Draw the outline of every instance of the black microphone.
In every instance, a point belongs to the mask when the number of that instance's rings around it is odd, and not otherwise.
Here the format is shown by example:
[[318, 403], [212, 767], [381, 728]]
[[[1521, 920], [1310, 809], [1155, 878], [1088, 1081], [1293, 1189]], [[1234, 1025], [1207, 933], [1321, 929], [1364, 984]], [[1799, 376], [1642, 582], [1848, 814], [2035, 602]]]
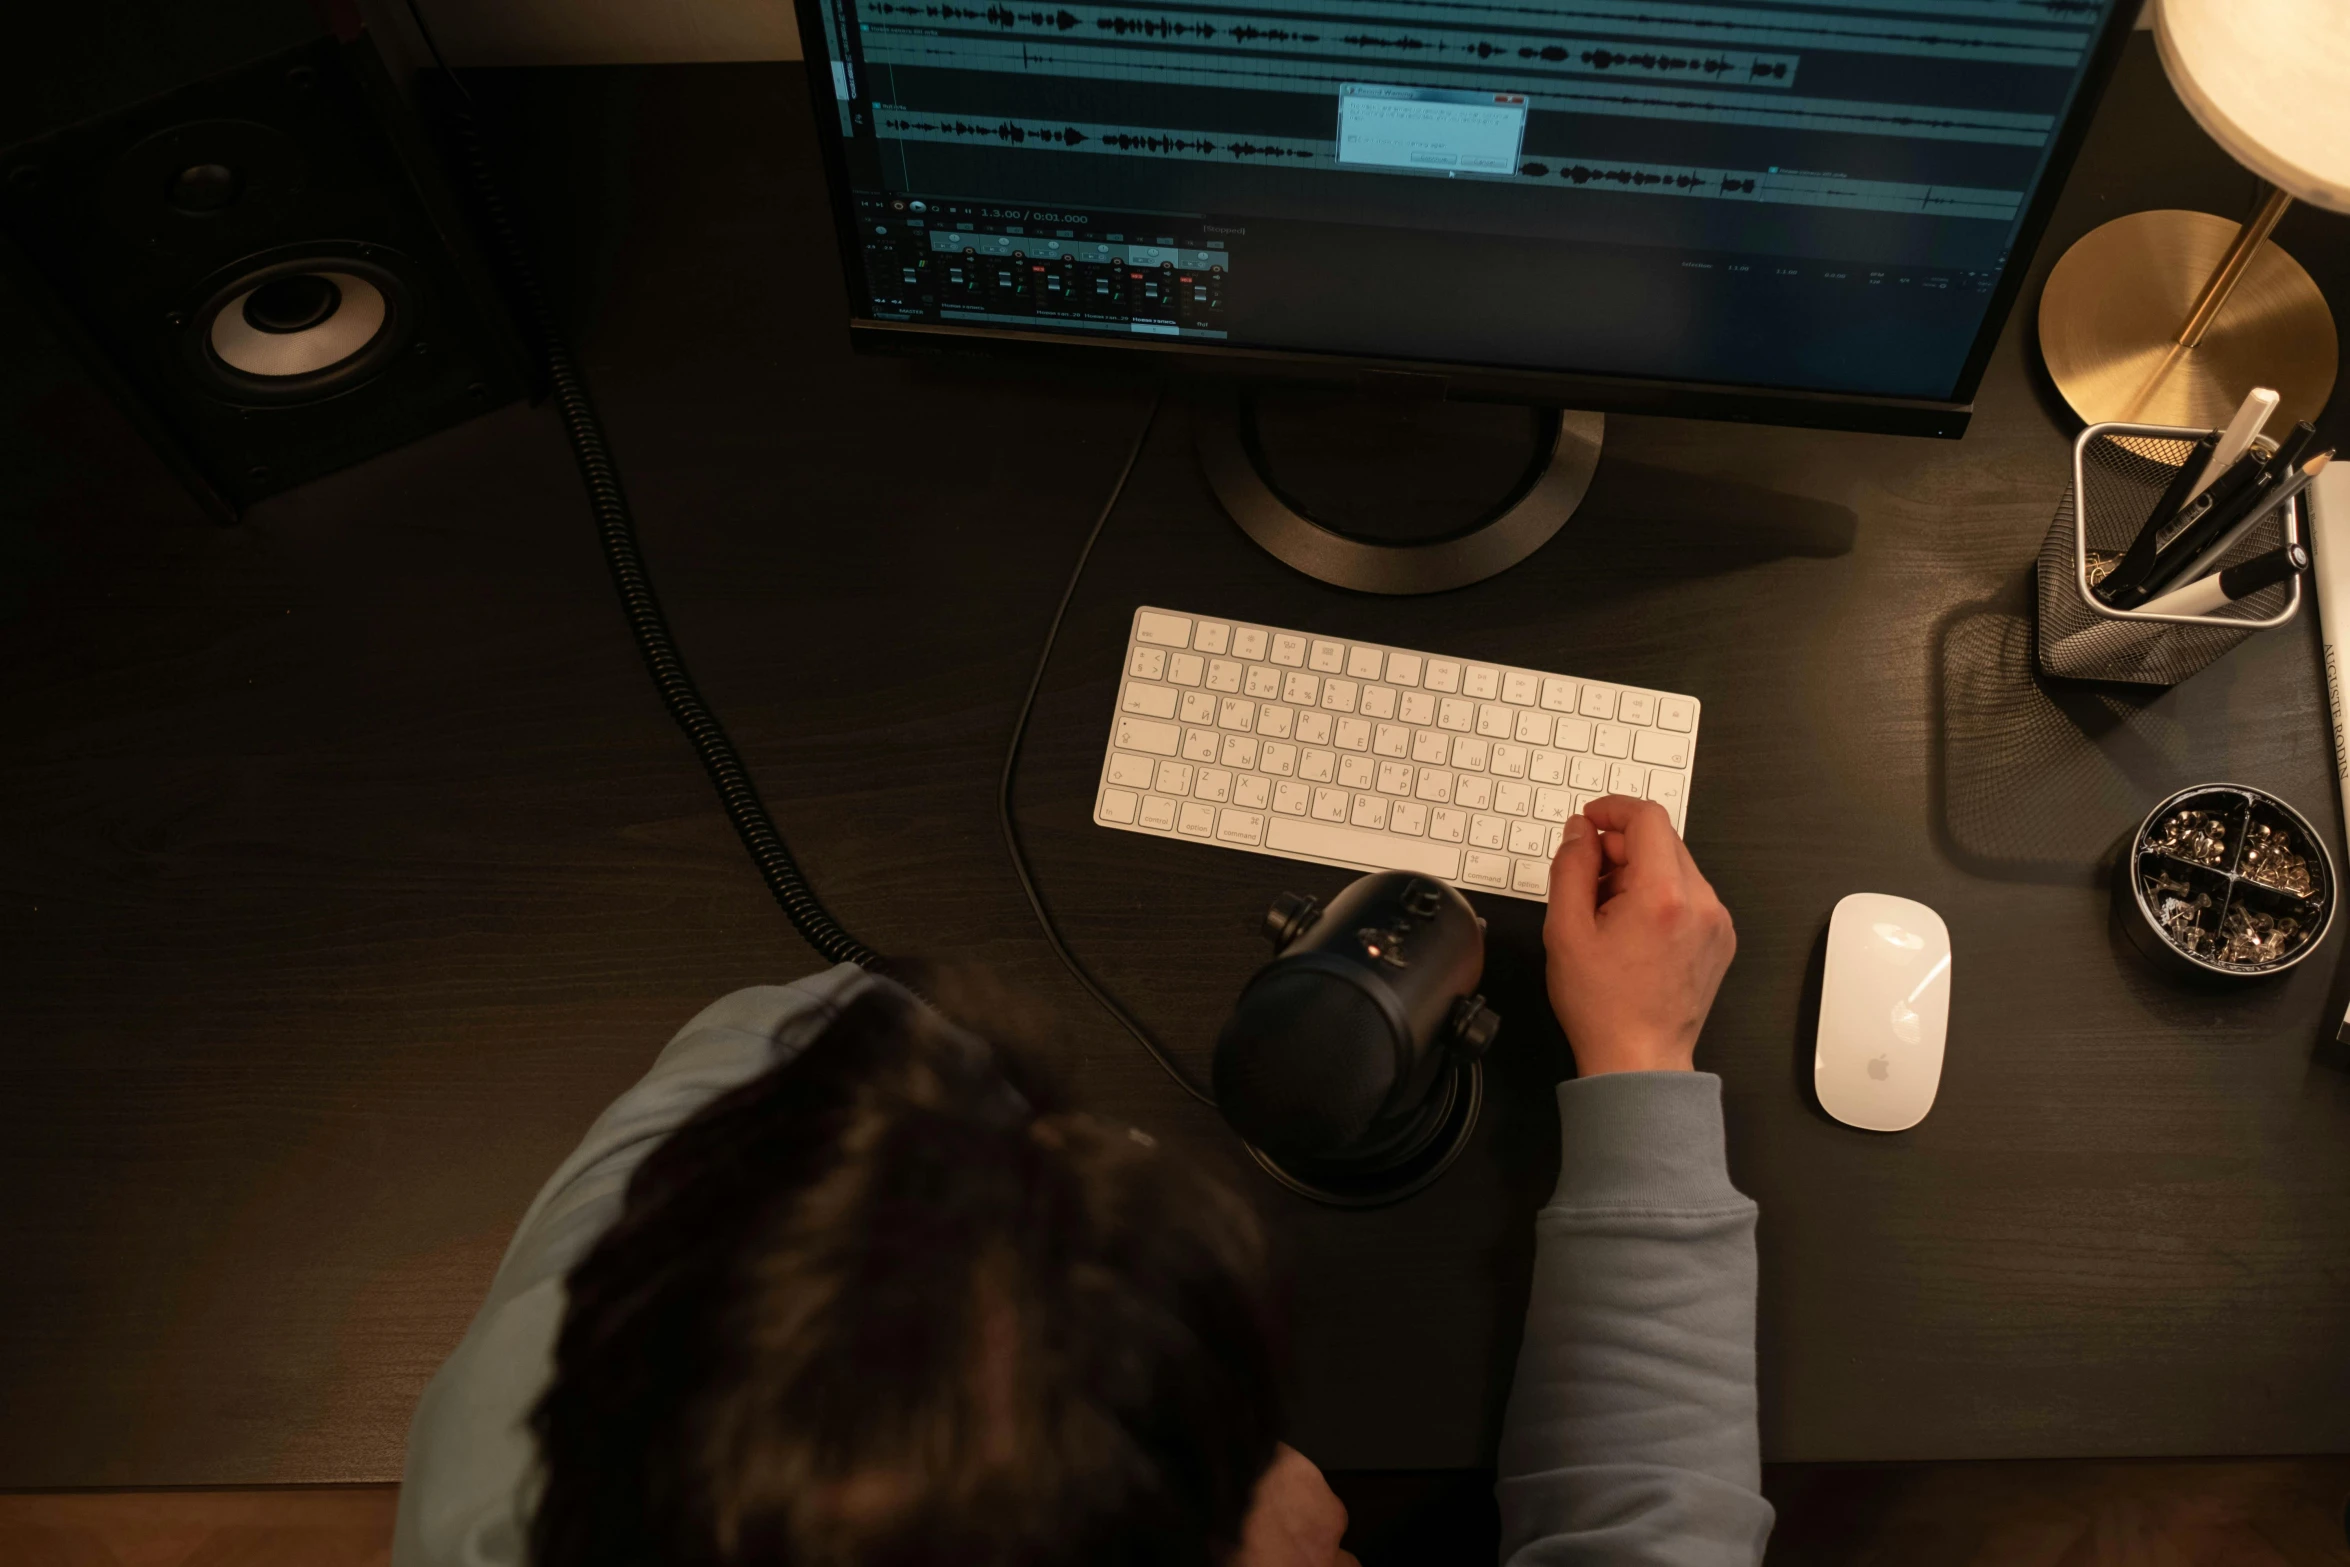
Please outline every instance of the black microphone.
[[1279, 955], [1248, 982], [1218, 1040], [1212, 1073], [1217, 1104], [1263, 1166], [1292, 1189], [1322, 1201], [1357, 1207], [1397, 1200], [1440, 1176], [1467, 1141], [1481, 1098], [1480, 1059], [1498, 1031], [1499, 1019], [1476, 992], [1484, 965], [1484, 926], [1465, 897], [1448, 885], [1406, 872], [1379, 872], [1358, 879], [1324, 907], [1294, 893], [1276, 900], [1264, 926]]

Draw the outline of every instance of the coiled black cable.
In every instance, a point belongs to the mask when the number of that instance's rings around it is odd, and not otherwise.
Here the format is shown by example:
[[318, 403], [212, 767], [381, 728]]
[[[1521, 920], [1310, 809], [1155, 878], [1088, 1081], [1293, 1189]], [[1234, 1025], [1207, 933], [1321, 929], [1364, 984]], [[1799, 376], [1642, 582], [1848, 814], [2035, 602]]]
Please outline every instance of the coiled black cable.
[[446, 65], [414, 0], [407, 8], [435, 62], [463, 101], [450, 106], [450, 125], [465, 162], [481, 220], [495, 242], [528, 339], [540, 362], [590, 500], [602, 549], [633, 640], [665, 706], [696, 752], [732, 825], [773, 896], [799, 934], [828, 961], [873, 966], [883, 956], [854, 937], [823, 906], [777, 830], [731, 740], [699, 692], [677, 648], [644, 562], [625, 490], [596, 410], [484, 149], [470, 92]]

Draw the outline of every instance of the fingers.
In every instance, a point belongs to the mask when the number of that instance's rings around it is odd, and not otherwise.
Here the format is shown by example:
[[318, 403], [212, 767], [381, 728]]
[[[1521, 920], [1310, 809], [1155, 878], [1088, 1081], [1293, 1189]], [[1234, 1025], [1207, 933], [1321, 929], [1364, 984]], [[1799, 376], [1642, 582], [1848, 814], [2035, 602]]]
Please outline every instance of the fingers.
[[1563, 824], [1560, 848], [1552, 860], [1546, 931], [1554, 929], [1570, 937], [1588, 930], [1593, 923], [1601, 878], [1606, 869], [1601, 837], [1587, 818], [1578, 814]]
[[1651, 881], [1678, 881], [1696, 875], [1696, 867], [1662, 806], [1624, 796], [1611, 795], [1592, 800], [1585, 808], [1585, 816], [1606, 835], [1622, 838], [1623, 868], [1613, 875], [1617, 888], [1625, 890]]

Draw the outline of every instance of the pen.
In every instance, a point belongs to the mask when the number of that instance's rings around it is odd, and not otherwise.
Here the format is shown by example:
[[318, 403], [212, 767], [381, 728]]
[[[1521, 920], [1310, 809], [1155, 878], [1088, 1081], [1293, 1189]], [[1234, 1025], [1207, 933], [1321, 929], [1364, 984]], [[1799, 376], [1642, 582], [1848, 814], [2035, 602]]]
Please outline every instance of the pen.
[[2219, 444], [2187, 498], [2191, 500], [2208, 488], [2235, 463], [2240, 455], [2250, 448], [2254, 439], [2281, 399], [2275, 390], [2256, 386], [2246, 396], [2222, 434]]
[[[2262, 504], [2258, 509], [2248, 511], [2192, 560], [2180, 575], [2180, 580], [2193, 580], [2209, 573], [2243, 535], [2273, 508]], [[2303, 420], [2286, 437], [2264, 467], [2263, 478], [2270, 483], [2282, 482], [2305, 461], [2317, 436], [2315, 425]]]
[[2129, 548], [2107, 576], [2093, 586], [2092, 592], [2111, 605], [2124, 589], [2141, 580], [2153, 565], [2165, 526], [2191, 496], [2200, 475], [2220, 442], [2221, 432], [2214, 431], [2204, 435], [2181, 462], [2168, 486], [2149, 513]]
[[2133, 609], [2175, 582], [2186, 562], [2198, 556], [2209, 540], [2234, 520], [2232, 508], [2258, 483], [2264, 464], [2255, 452], [2243, 452], [2229, 470], [2182, 509], [2178, 523], [2157, 544], [2154, 562], [2136, 579], [2107, 596], [2106, 602], [2119, 609]]
[[2291, 544], [2196, 580], [2153, 599], [2139, 607], [2140, 613], [2194, 616], [2206, 615], [2307, 570], [2312, 562], [2308, 553], [2300, 544]]

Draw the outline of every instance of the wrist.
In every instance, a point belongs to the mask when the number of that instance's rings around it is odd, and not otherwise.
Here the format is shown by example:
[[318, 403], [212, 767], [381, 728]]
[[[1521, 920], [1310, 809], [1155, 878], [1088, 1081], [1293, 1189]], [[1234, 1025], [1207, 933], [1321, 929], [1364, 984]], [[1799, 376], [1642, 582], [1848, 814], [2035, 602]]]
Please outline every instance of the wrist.
[[1570, 1034], [1570, 1044], [1576, 1063], [1578, 1076], [1585, 1078], [1624, 1072], [1675, 1071], [1694, 1071], [1693, 1043], [1651, 1038], [1629, 1037], [1606, 1038], [1587, 1044]]

